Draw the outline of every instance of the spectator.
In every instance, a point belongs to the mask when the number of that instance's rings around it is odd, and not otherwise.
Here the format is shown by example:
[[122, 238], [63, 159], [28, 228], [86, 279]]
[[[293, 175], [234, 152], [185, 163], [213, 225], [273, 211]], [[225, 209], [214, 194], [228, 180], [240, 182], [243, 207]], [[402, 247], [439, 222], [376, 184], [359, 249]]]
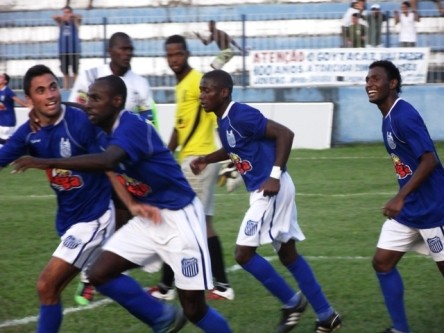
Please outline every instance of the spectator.
[[382, 30], [383, 22], [387, 21], [386, 15], [381, 12], [380, 4], [373, 4], [371, 7], [371, 11], [366, 18], [368, 26], [367, 33], [367, 46], [372, 47], [383, 47], [382, 36]]
[[[431, 0], [431, 1], [436, 3], [437, 8], [441, 16], [444, 16], [444, 9], [443, 5], [442, 5], [440, 0]], [[418, 4], [417, 4], [419, 0], [411, 0], [411, 4], [413, 12], [418, 10]]]
[[404, 1], [401, 5], [401, 15], [398, 11], [394, 11], [395, 24], [399, 24], [399, 42], [401, 47], [412, 47], [416, 46], [417, 37], [416, 28], [416, 22], [420, 22], [420, 18], [416, 10], [411, 10], [411, 5], [409, 1]]
[[[93, 7], [93, 0], [89, 0], [88, 3], [87, 9], [92, 9]], [[70, 6], [70, 0], [67, 0], [66, 2], [66, 6]]]
[[14, 102], [15, 102], [24, 107], [29, 107], [28, 103], [17, 96], [8, 86], [10, 79], [8, 74], [5, 73], [0, 75], [0, 148], [2, 147], [13, 133], [15, 129], [16, 123], [16, 117], [14, 107]]
[[364, 47], [365, 47], [366, 39], [366, 27], [362, 24], [359, 23], [359, 13], [356, 13], [352, 14], [352, 23], [347, 29], [347, 35], [346, 33], [347, 41], [347, 47], [359, 48]]
[[360, 24], [366, 25], [365, 16], [365, 11], [364, 13], [365, 7], [366, 5], [365, 0], [353, 0], [350, 5], [350, 6], [345, 13], [342, 19], [342, 33], [341, 31], [342, 39], [342, 46], [345, 47], [349, 47], [348, 44], [347, 34], [348, 32], [348, 28], [352, 23], [352, 15], [356, 13], [358, 13], [359, 14]]
[[61, 64], [61, 70], [64, 76], [63, 85], [64, 89], [70, 89], [70, 78], [69, 74], [71, 69], [73, 73], [73, 79], [76, 80], [77, 76], [81, 50], [79, 34], [79, 28], [82, 18], [80, 15], [74, 13], [70, 6], [65, 6], [63, 9], [63, 15], [54, 15], [53, 18], [59, 27], [60, 31], [59, 32], [58, 46], [59, 50], [59, 56]]
[[194, 34], [202, 41], [204, 45], [207, 45], [214, 41], [217, 45], [220, 50], [219, 54], [216, 57], [211, 64], [212, 69], [220, 69], [227, 63], [231, 60], [234, 54], [230, 46], [231, 45], [235, 46], [241, 53], [245, 53], [241, 46], [239, 46], [235, 40], [225, 32], [221, 30], [216, 28], [216, 22], [212, 19], [209, 23], [209, 27], [210, 35], [208, 38], [204, 38], [197, 32]]

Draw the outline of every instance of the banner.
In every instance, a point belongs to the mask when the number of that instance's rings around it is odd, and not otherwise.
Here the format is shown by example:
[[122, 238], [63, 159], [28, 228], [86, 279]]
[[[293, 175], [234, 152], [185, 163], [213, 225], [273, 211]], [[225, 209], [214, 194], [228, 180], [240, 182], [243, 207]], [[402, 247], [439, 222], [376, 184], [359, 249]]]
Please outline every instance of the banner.
[[403, 84], [426, 84], [429, 59], [430, 48], [412, 47], [414, 48], [355, 48], [310, 49], [290, 50], [276, 50], [250, 51], [250, 85], [254, 87], [312, 86], [311, 85], [365, 84], [365, 78], [368, 72], [368, 66], [375, 60], [390, 60], [398, 67], [401, 73]]

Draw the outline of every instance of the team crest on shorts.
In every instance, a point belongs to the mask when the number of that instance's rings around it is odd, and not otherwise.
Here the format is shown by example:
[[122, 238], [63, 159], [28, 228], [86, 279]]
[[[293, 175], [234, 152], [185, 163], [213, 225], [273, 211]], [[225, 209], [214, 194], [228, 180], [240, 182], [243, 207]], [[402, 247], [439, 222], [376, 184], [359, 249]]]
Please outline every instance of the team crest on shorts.
[[250, 236], [255, 235], [258, 229], [258, 222], [256, 221], [248, 220], [244, 231], [245, 235]]
[[76, 239], [75, 237], [70, 235], [64, 239], [63, 244], [64, 246], [70, 249], [74, 249], [80, 245], [82, 243], [81, 240]]
[[438, 237], [434, 237], [432, 238], [428, 238], [427, 241], [429, 248], [433, 253], [438, 253], [442, 251], [443, 249], [443, 245], [441, 239]]
[[199, 272], [198, 264], [198, 260], [195, 258], [185, 258], [181, 260], [182, 270], [182, 274], [186, 277], [192, 277], [197, 276], [197, 275]]

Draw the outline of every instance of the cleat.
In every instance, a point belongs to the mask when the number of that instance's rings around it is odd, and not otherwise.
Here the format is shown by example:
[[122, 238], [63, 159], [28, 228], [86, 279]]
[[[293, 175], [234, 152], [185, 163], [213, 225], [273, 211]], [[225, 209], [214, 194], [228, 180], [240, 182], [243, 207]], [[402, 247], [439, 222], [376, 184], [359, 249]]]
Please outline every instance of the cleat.
[[291, 308], [286, 309], [282, 308], [282, 318], [276, 330], [276, 333], [284, 333], [289, 332], [297, 326], [302, 315], [307, 307], [307, 301], [305, 297], [302, 293], [298, 292], [301, 297], [300, 302], [295, 306]]
[[341, 319], [340, 315], [336, 312], [334, 312], [329, 318], [321, 322], [317, 320], [315, 324], [315, 333], [328, 333], [333, 332], [337, 330], [341, 327]]
[[152, 328], [154, 333], [175, 333], [180, 331], [185, 325], [187, 321], [187, 320], [183, 312], [182, 308], [171, 307], [171, 311], [173, 312], [171, 317], [169, 320], [165, 320], [159, 323], [155, 324]]
[[173, 288], [169, 288], [166, 290], [157, 286], [152, 287], [148, 288], [147, 292], [157, 299], [167, 301], [171, 301], [175, 299], [176, 292]]
[[229, 287], [225, 289], [227, 290], [222, 291], [215, 289], [210, 290], [208, 294], [207, 295], [207, 299], [210, 300], [230, 300], [230, 301], [234, 300], [235, 296], [234, 291], [232, 288]]
[[92, 284], [89, 283], [79, 282], [74, 298], [77, 304], [84, 306], [90, 304], [94, 297], [95, 291], [95, 289]]

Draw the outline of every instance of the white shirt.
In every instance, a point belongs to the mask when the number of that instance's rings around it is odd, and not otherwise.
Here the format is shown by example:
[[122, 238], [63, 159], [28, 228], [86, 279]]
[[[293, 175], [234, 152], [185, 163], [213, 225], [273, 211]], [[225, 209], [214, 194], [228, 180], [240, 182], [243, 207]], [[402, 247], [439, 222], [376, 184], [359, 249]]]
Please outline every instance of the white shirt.
[[417, 38], [416, 33], [415, 14], [409, 11], [408, 15], [404, 15], [402, 12], [399, 17], [400, 19], [400, 25], [399, 42], [411, 42], [416, 43]]

